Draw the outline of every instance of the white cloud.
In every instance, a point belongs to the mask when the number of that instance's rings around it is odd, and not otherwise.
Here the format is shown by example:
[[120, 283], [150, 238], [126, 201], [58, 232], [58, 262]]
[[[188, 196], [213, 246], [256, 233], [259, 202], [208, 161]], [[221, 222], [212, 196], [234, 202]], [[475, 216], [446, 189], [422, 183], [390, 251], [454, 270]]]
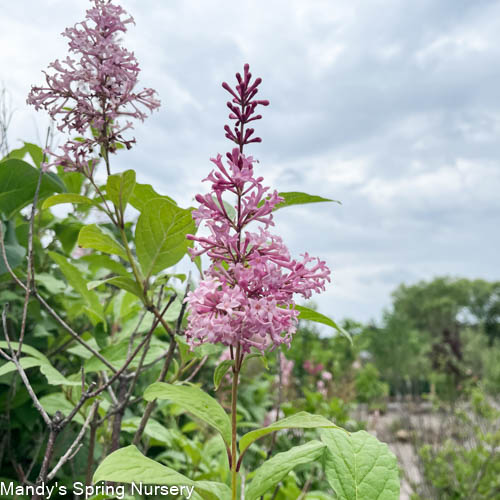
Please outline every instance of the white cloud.
[[[334, 271], [334, 282], [318, 300], [319, 305], [337, 318], [347, 315], [364, 320], [377, 315], [389, 301], [389, 292], [401, 281], [447, 274], [500, 279], [496, 251], [500, 243], [498, 220], [500, 181], [500, 102], [498, 96], [500, 36], [497, 22], [500, 11], [499, 2], [444, 2], [292, 0], [263, 1], [126, 0], [122, 2], [137, 21], [125, 38], [125, 44], [135, 51], [142, 69], [140, 85], [157, 88], [164, 106], [143, 124], [136, 125], [137, 146], [112, 158], [116, 169], [136, 168], [139, 178], [188, 205], [195, 193], [208, 189], [201, 182], [211, 168], [209, 158], [231, 146], [224, 141], [222, 128], [227, 119], [221, 80], [230, 80], [246, 61], [263, 79], [262, 96], [272, 101], [257, 129], [264, 141], [250, 151], [262, 162], [259, 167], [267, 183], [282, 190], [304, 191], [341, 200], [343, 205], [314, 205], [278, 211], [276, 231], [283, 233], [293, 253], [308, 252], [325, 258]], [[3, 2], [0, 23], [0, 77], [11, 93], [16, 110], [11, 131], [11, 142], [18, 138], [36, 140], [36, 131], [42, 136], [47, 117], [26, 107], [25, 98], [31, 84], [42, 81], [42, 71], [50, 61], [65, 54], [67, 42], [59, 36], [64, 27], [80, 20], [89, 3], [85, 0]]]

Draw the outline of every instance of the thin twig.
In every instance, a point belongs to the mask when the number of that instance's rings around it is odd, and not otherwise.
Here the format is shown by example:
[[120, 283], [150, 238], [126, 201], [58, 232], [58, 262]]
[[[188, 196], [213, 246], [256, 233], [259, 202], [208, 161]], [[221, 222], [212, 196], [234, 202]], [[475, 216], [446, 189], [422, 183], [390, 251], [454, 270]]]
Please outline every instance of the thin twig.
[[185, 379], [185, 382], [190, 382], [199, 372], [206, 362], [208, 358], [208, 357], [206, 354], [200, 361], [195, 369], [187, 379]]
[[107, 385], [107, 389], [113, 403], [113, 405], [118, 406], [119, 404], [117, 397], [109, 381], [109, 377], [107, 375], [105, 371], [102, 371], [102, 374], [104, 381]]
[[[139, 443], [148, 421], [156, 405], [156, 399], [152, 401], [149, 401], [145, 408], [144, 413], [138, 428], [134, 436], [133, 443], [135, 446]], [[157, 380], [159, 383], [164, 381], [174, 354], [177, 343], [173, 338], [170, 343], [169, 349], [161, 372]]]
[[[34, 224], [36, 209], [38, 202], [42, 180], [44, 172], [40, 167], [38, 179], [31, 210], [29, 221], [28, 243], [27, 262], [27, 272], [25, 298], [23, 308], [22, 319], [17, 356], [18, 358], [21, 354], [25, 333], [29, 299], [32, 289], [35, 285], [35, 274], [34, 263], [33, 244]], [[50, 128], [48, 128], [45, 146], [47, 147], [50, 133]], [[45, 162], [45, 154], [44, 152], [42, 161]]]
[[[23, 368], [20, 364], [15, 352], [11, 344], [10, 339], [8, 332], [6, 317], [6, 307], [4, 307], [2, 313], [2, 324], [5, 336], [11, 355], [6, 358], [14, 364], [35, 406], [41, 415], [46, 424], [50, 426], [51, 424], [51, 420], [38, 399], [35, 393]], [[2, 354], [5, 358], [6, 353], [2, 351]]]
[[306, 482], [302, 490], [300, 496], [296, 499], [299, 500], [304, 500], [305, 497], [312, 483], [313, 479], [312, 477], [309, 477]]
[[[278, 398], [275, 409], [276, 410], [275, 421], [276, 422], [279, 420], [282, 401], [282, 362], [280, 353], [278, 353]], [[276, 444], [277, 432], [272, 432], [272, 440], [270, 446], [268, 450], [266, 459], [269, 459], [273, 452]]]
[[90, 425], [90, 431], [88, 453], [87, 461], [86, 478], [86, 486], [90, 485], [92, 481], [92, 476], [94, 460], [95, 445], [96, 441], [97, 433], [97, 429], [99, 426], [98, 409], [98, 405], [94, 413], [94, 417]]
[[47, 311], [68, 333], [79, 343], [100, 360], [104, 364], [114, 373], [118, 372], [117, 371], [110, 362], [91, 346], [79, 336], [79, 334], [72, 329], [54, 310], [36, 290], [34, 290], [34, 295], [41, 304], [45, 307]]
[[81, 446], [80, 443], [85, 435], [86, 431], [94, 417], [94, 415], [99, 403], [98, 402], [94, 402], [84, 423], [79, 433], [73, 442], [69, 447], [65, 453], [59, 460], [52, 470], [47, 476], [48, 481], [54, 478], [58, 471], [65, 463], [73, 458], [79, 450]]
[[28, 479], [37, 461], [43, 443], [45, 439], [45, 435], [41, 434], [40, 438], [38, 439], [38, 443], [37, 443], [35, 452], [34, 452], [32, 460], [28, 469], [26, 472], [26, 478]]
[[[170, 335], [171, 339], [169, 347], [166, 356], [165, 361], [157, 381], [162, 382], [164, 381], [168, 372], [177, 344], [174, 333], [171, 330], [166, 322], [161, 316], [160, 319], [161, 324]], [[134, 446], [139, 444], [148, 421], [156, 405], [156, 400], [152, 400], [147, 404], [142, 418], [138, 428], [134, 436], [133, 442]], [[181, 309], [176, 324], [176, 333], [179, 334], [185, 310], [185, 299], [189, 291], [190, 285], [189, 280], [188, 280], [185, 291]], [[153, 305], [152, 311], [158, 318], [157, 310]]]

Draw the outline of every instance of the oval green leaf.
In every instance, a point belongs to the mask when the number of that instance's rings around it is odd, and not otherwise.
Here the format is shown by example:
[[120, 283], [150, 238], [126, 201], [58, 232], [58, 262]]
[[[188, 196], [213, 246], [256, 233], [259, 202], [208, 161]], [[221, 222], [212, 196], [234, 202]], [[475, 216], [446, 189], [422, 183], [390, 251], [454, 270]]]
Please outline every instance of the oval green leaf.
[[240, 453], [244, 453], [251, 444], [262, 437], [268, 434], [282, 429], [301, 428], [339, 428], [336, 425], [324, 417], [319, 415], [310, 414], [302, 411], [284, 419], [278, 421], [266, 427], [249, 432], [242, 436], [239, 442]]
[[[56, 369], [52, 365], [46, 356], [34, 348], [23, 343], [22, 350], [23, 356], [19, 361], [23, 369], [28, 369], [34, 367], [39, 367], [42, 374], [46, 377], [47, 381], [50, 385], [54, 385], [77, 386], [81, 385], [81, 381], [71, 381], [68, 379]], [[16, 366], [11, 362], [7, 362], [0, 367], [0, 376], [16, 371]], [[4, 341], [0, 341], [0, 347], [3, 351], [9, 349], [8, 343]], [[10, 344], [14, 350], [17, 350], [19, 345], [18, 342], [11, 342]]]
[[51, 196], [45, 200], [42, 206], [43, 209], [49, 208], [56, 205], [70, 203], [75, 204], [79, 204], [92, 205], [96, 203], [93, 200], [85, 196], [79, 194], [69, 193], [64, 193], [62, 194], [57, 194]]
[[155, 199], [146, 204], [137, 222], [135, 236], [137, 256], [145, 276], [147, 277], [174, 265], [181, 260], [186, 253], [188, 247], [192, 246], [192, 242], [186, 239], [186, 234], [194, 234], [197, 229], [190, 210], [182, 209], [165, 199]]
[[399, 472], [396, 458], [386, 444], [382, 443], [370, 434], [364, 431], [360, 431], [350, 434], [341, 430], [323, 430], [320, 437], [327, 447], [325, 455], [325, 473], [330, 484], [335, 491], [339, 500], [363, 500], [369, 498], [381, 500], [398, 500], [400, 496], [400, 489]]
[[214, 372], [214, 386], [216, 391], [217, 391], [221, 383], [224, 376], [231, 367], [234, 366], [234, 360], [228, 359], [230, 360], [225, 360], [220, 363], [216, 368]]
[[306, 204], [322, 202], [332, 202], [336, 203], [341, 204], [341, 202], [337, 200], [329, 199], [325, 198], [315, 195], [310, 195], [306, 193], [300, 192], [281, 192], [277, 194], [285, 200], [274, 207], [274, 211], [289, 206]]
[[81, 274], [79, 270], [62, 255], [55, 252], [48, 252], [51, 259], [57, 263], [72, 288], [81, 295], [90, 308], [84, 308], [92, 322], [96, 323], [100, 321], [106, 324], [103, 308], [96, 293], [92, 290], [88, 290], [86, 281]]
[[[291, 470], [300, 465], [318, 460], [324, 452], [326, 445], [318, 441], [311, 441], [304, 445], [295, 447], [283, 453], [279, 453], [267, 461], [256, 470], [250, 483], [246, 489], [245, 496], [245, 500], [255, 500], [273, 489], [275, 485], [285, 477]], [[373, 497], [366, 497], [367, 499]]]
[[[14, 220], [9, 220], [4, 225], [0, 219], [0, 224], [2, 224], [2, 234], [4, 238], [4, 244], [7, 261], [11, 269], [14, 269], [22, 263], [26, 254], [26, 249], [20, 245], [17, 239]], [[8, 271], [7, 267], [4, 261], [3, 255], [0, 252], [0, 275], [7, 273]]]
[[231, 424], [228, 416], [225, 411], [216, 400], [197, 387], [182, 385], [174, 385], [160, 382], [156, 382], [148, 387], [144, 394], [144, 400], [151, 401], [157, 399], [166, 400], [170, 400], [174, 402], [186, 411], [192, 414], [217, 430], [222, 436], [227, 446], [230, 446], [231, 440]]
[[107, 180], [106, 191], [108, 197], [114, 204], [123, 213], [128, 203], [130, 197], [134, 190], [136, 182], [136, 175], [134, 170], [128, 170], [123, 172], [109, 176]]
[[[2, 214], [8, 219], [23, 208], [33, 202], [34, 197], [39, 178], [40, 171], [23, 160], [17, 159], [10, 159], [0, 162], [0, 214]], [[39, 194], [39, 200], [42, 200], [56, 192], [64, 192], [66, 189], [61, 180], [55, 174], [49, 173], [45, 173], [42, 178]]]
[[28, 142], [24, 142], [24, 146], [20, 148], [13, 150], [9, 153], [8, 158], [10, 159], [14, 158], [22, 160], [28, 153], [31, 158], [36, 166], [39, 168], [43, 160], [43, 152], [42, 148], [37, 145]]
[[94, 484], [100, 481], [110, 481], [129, 484], [133, 482], [154, 485], [185, 486], [184, 491], [180, 492], [187, 498], [192, 492], [191, 498], [198, 500], [225, 500], [231, 498], [229, 489], [226, 484], [204, 481], [194, 481], [172, 469], [142, 455], [135, 446], [131, 445], [114, 452], [105, 458], [94, 473], [93, 480]]
[[89, 248], [110, 254], [116, 255], [123, 258], [125, 260], [129, 260], [125, 249], [114, 237], [111, 232], [99, 227], [95, 224], [91, 224], [83, 227], [80, 231], [78, 238], [78, 245], [84, 248]]
[[295, 309], [299, 312], [299, 319], [304, 320], [311, 321], [326, 325], [334, 329], [349, 340], [352, 344], [352, 339], [350, 334], [343, 328], [335, 323], [332, 319], [312, 309], [299, 305], [295, 305]]
[[160, 198], [168, 201], [175, 205], [177, 204], [173, 199], [167, 196], [158, 194], [153, 188], [150, 184], [144, 184], [136, 183], [133, 191], [130, 197], [129, 202], [133, 207], [142, 212], [144, 208], [151, 200]]
[[135, 295], [141, 299], [143, 295], [142, 290], [135, 280], [127, 276], [116, 276], [106, 279], [102, 280], [92, 281], [87, 284], [87, 289], [91, 290], [103, 284], [109, 284], [125, 290]]

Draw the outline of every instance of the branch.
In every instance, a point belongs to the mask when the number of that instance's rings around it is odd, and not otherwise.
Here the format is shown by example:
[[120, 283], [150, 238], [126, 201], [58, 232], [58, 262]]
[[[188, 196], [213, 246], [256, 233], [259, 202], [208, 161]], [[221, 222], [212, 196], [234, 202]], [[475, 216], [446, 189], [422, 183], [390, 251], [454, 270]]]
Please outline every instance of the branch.
[[[139, 443], [148, 421], [156, 405], [156, 400], [148, 402], [139, 426], [134, 436], [133, 443], [135, 446]], [[164, 381], [174, 354], [177, 343], [173, 338], [170, 343], [169, 349], [161, 372], [157, 380], [159, 383]]]
[[[42, 180], [44, 172], [42, 168], [40, 168], [37, 184], [35, 191], [29, 222], [28, 243], [27, 268], [26, 289], [23, 309], [22, 320], [17, 356], [19, 357], [22, 351], [22, 347], [25, 333], [28, 308], [29, 298], [31, 293], [31, 289], [35, 287], [35, 277], [34, 262], [33, 245], [34, 223], [35, 215], [39, 197]], [[45, 144], [45, 148], [47, 148], [50, 134], [50, 128], [48, 128]], [[46, 155], [43, 153], [42, 163], [46, 161]]]
[[205, 364], [208, 359], [208, 357], [206, 354], [200, 361], [198, 365], [197, 365], [195, 369], [188, 378], [183, 381], [187, 382], [190, 382], [198, 373]]
[[[171, 335], [171, 340], [161, 372], [157, 380], [159, 382], [163, 382], [168, 372], [177, 344], [174, 333], [171, 330], [166, 322], [160, 317], [159, 319], [165, 329]], [[142, 419], [139, 426], [134, 436], [133, 444], [138, 446], [148, 421], [156, 405], [156, 399], [147, 403]], [[176, 324], [176, 333], [179, 334], [185, 310], [185, 299], [189, 291], [190, 285], [188, 278], [181, 309]], [[152, 305], [152, 311], [158, 319], [158, 310]]]
[[36, 289], [33, 292], [38, 301], [45, 307], [47, 311], [68, 333], [79, 343], [95, 356], [113, 372], [116, 373], [117, 370], [114, 368], [112, 364], [97, 351], [79, 336], [79, 334], [72, 329], [54, 310], [45, 300], [39, 293]]
[[94, 402], [86, 419], [79, 433], [64, 455], [60, 459], [52, 470], [47, 476], [47, 478], [49, 481], [53, 479], [58, 471], [65, 463], [73, 458], [78, 452], [82, 445], [80, 443], [85, 435], [86, 431], [94, 417], [96, 411], [99, 404], [99, 402]]
[[2, 313], [2, 324], [5, 336], [11, 355], [7, 355], [4, 351], [0, 351], [3, 357], [14, 364], [35, 406], [41, 415], [46, 424], [50, 426], [52, 421], [44, 409], [37, 397], [22, 366], [20, 364], [16, 354], [10, 342], [7, 325], [6, 312], [7, 306], [4, 306]]
[[90, 429], [89, 444], [87, 462], [86, 478], [85, 485], [87, 486], [91, 485], [92, 481], [92, 476], [94, 460], [95, 444], [96, 443], [97, 429], [100, 425], [98, 417], [98, 405], [94, 414], [94, 418], [90, 425]]

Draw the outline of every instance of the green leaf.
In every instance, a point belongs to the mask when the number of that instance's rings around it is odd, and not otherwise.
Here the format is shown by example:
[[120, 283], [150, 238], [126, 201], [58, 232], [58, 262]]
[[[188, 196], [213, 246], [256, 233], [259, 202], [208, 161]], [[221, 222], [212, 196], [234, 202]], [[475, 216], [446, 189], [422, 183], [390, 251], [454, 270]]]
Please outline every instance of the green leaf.
[[59, 266], [65, 277], [74, 290], [78, 292], [90, 307], [90, 311], [87, 312], [87, 315], [91, 310], [94, 314], [89, 316], [92, 321], [97, 316], [105, 325], [104, 313], [98, 297], [94, 291], [88, 290], [86, 281], [82, 276], [79, 270], [73, 265], [67, 261], [65, 257], [54, 252], [48, 252], [50, 256]]
[[[252, 479], [245, 492], [245, 500], [255, 500], [266, 493], [271, 491], [275, 485], [279, 482], [292, 470], [297, 466], [318, 460], [324, 452], [326, 445], [318, 441], [311, 441], [304, 445], [295, 447], [285, 452], [276, 455], [262, 464], [255, 472]], [[366, 500], [374, 498], [367, 495]]]
[[8, 158], [11, 159], [15, 158], [22, 160], [28, 153], [33, 161], [35, 165], [39, 168], [43, 160], [43, 150], [38, 146], [32, 143], [24, 142], [24, 146], [20, 148], [14, 150], [9, 153]]
[[[0, 212], [8, 219], [23, 208], [33, 202], [33, 200], [38, 182], [40, 171], [23, 160], [15, 159], [0, 161]], [[39, 194], [39, 200], [43, 200], [55, 192], [64, 192], [66, 188], [62, 182], [55, 174], [49, 173], [45, 173], [42, 178]]]
[[240, 453], [244, 453], [249, 446], [258, 439], [268, 434], [278, 430], [294, 428], [305, 428], [309, 429], [314, 428], [339, 428], [336, 425], [324, 417], [319, 415], [311, 414], [303, 411], [278, 421], [266, 427], [249, 432], [241, 437], [239, 444]]
[[335, 491], [339, 500], [363, 500], [369, 498], [381, 500], [398, 500], [400, 493], [399, 471], [396, 458], [386, 445], [365, 431], [360, 431], [350, 434], [341, 430], [323, 430], [320, 437], [327, 447], [325, 455], [325, 473], [330, 484]]
[[60, 244], [62, 245], [63, 249], [66, 254], [71, 254], [76, 244], [78, 237], [80, 231], [83, 225], [77, 218], [71, 215], [53, 225], [52, 228], [55, 232]]
[[[11, 220], [6, 222], [5, 225], [0, 219], [0, 224], [2, 224], [4, 239], [4, 243], [7, 260], [11, 269], [14, 269], [22, 263], [26, 254], [26, 249], [18, 243], [15, 227], [15, 223]], [[0, 252], [0, 275], [7, 273], [8, 271], [4, 261], [3, 255]]]
[[167, 399], [174, 402], [186, 411], [199, 418], [217, 430], [222, 436], [227, 446], [230, 446], [231, 440], [231, 424], [228, 416], [225, 411], [216, 400], [197, 387], [191, 386], [172, 385], [160, 382], [156, 382], [148, 387], [144, 394], [144, 399], [150, 401], [157, 399]]
[[79, 261], [87, 262], [89, 266], [89, 271], [95, 274], [103, 268], [111, 271], [116, 274], [127, 276], [130, 274], [125, 267], [119, 262], [118, 262], [107, 255], [99, 254], [93, 254], [80, 257]]
[[[150, 418], [147, 422], [144, 432], [146, 436], [162, 443], [169, 447], [173, 446], [173, 437], [172, 432], [161, 424], [156, 420]], [[133, 418], [124, 419], [122, 423], [122, 430], [126, 432], [135, 433], [139, 427], [142, 419], [141, 417], [131, 417]]]
[[318, 491], [311, 491], [306, 494], [305, 499], [306, 500], [336, 500], [336, 498], [331, 495]]
[[[46, 377], [49, 384], [54, 385], [76, 386], [81, 385], [81, 382], [70, 381], [51, 365], [50, 361], [41, 353], [35, 349], [27, 345], [23, 344], [22, 351], [23, 356], [19, 362], [24, 369], [28, 369], [34, 367], [39, 367], [42, 374]], [[11, 362], [7, 362], [0, 367], [0, 376], [16, 371], [16, 366]], [[0, 348], [3, 350], [8, 350], [8, 344], [4, 341], [0, 341]], [[11, 345], [14, 350], [17, 350], [19, 345], [17, 342], [11, 342]]]
[[335, 323], [332, 319], [314, 310], [300, 305], [296, 305], [295, 308], [299, 313], [299, 319], [304, 320], [311, 321], [323, 324], [329, 326], [337, 331], [346, 338], [352, 343], [352, 339], [350, 334], [343, 328]]
[[[109, 345], [99, 352], [114, 368], [119, 369], [128, 358], [129, 352], [129, 339], [125, 338], [119, 342]], [[168, 348], [168, 343], [162, 341], [154, 337], [150, 340], [150, 347], [145, 357], [144, 364], [150, 363], [165, 353]], [[88, 373], [105, 370], [110, 370], [97, 358], [93, 355], [85, 364], [85, 371]], [[138, 353], [128, 366], [132, 369], [137, 366], [141, 357], [141, 353]], [[132, 351], [137, 347], [141, 340], [139, 337], [133, 342]]]
[[333, 202], [341, 204], [339, 201], [325, 198], [319, 196], [306, 194], [301, 192], [281, 192], [277, 194], [285, 200], [274, 207], [274, 210], [294, 205], [315, 203], [322, 202]]
[[121, 173], [108, 176], [107, 182], [106, 191], [108, 197], [120, 211], [122, 213], [123, 213], [134, 190], [136, 182], [136, 175], [134, 170], [128, 170]]
[[48, 198], [43, 202], [42, 207], [44, 209], [49, 208], [56, 205], [69, 203], [78, 204], [94, 205], [95, 203], [93, 200], [85, 196], [79, 194], [69, 193], [59, 194], [53, 195]]
[[252, 359], [257, 358], [261, 361], [267, 371], [269, 368], [268, 361], [266, 357], [260, 353], [252, 353], [245, 356], [241, 367], [241, 371], [246, 365], [246, 363]]
[[84, 248], [91, 248], [102, 252], [119, 256], [128, 261], [128, 257], [125, 249], [114, 237], [111, 232], [94, 224], [83, 226], [79, 234], [78, 241], [78, 245]]
[[99, 347], [99, 349], [105, 349], [108, 345], [109, 336], [104, 327], [102, 323], [98, 323], [93, 329], [92, 334], [96, 342]]
[[192, 243], [186, 239], [186, 234], [194, 234], [197, 229], [190, 210], [182, 209], [164, 199], [156, 199], [149, 202], [144, 208], [138, 220], [135, 233], [136, 239], [136, 252], [143, 271], [147, 277], [174, 265], [181, 260]]
[[[22, 352], [27, 355], [29, 355], [38, 359], [42, 360], [47, 359], [46, 356], [36, 349], [26, 344], [23, 344], [22, 348]], [[8, 348], [8, 344], [4, 341], [0, 341], [0, 348], [4, 350]], [[17, 349], [19, 345], [18, 342], [11, 342], [12, 348]]]
[[49, 292], [53, 295], [56, 295], [64, 292], [67, 288], [67, 284], [63, 281], [56, 278], [51, 274], [47, 273], [35, 273], [35, 280], [38, 285], [43, 287]]
[[221, 383], [224, 376], [231, 367], [234, 366], [234, 360], [228, 359], [230, 360], [225, 360], [220, 363], [216, 368], [214, 372], [214, 382], [215, 390], [217, 391]]
[[65, 172], [63, 167], [59, 166], [57, 169], [59, 177], [61, 178], [65, 185], [69, 193], [74, 193], [79, 194], [81, 190], [84, 180], [84, 175], [80, 172]]
[[201, 277], [203, 278], [203, 273], [201, 257], [198, 255], [192, 259], [196, 266], [199, 272]]
[[[208, 500], [230, 500], [230, 491], [226, 484], [203, 481], [194, 481], [172, 469], [142, 455], [135, 446], [131, 445], [114, 452], [105, 458], [94, 473], [93, 480], [94, 484], [100, 481], [110, 481], [129, 484], [133, 482], [147, 484], [158, 485], [194, 487], [194, 492], [191, 498], [197, 500], [201, 499]], [[189, 492], [182, 492], [187, 497]]]
[[116, 276], [107, 279], [88, 282], [87, 286], [89, 290], [91, 290], [103, 284], [110, 284], [122, 289], [126, 290], [140, 298], [143, 296], [142, 290], [135, 280], [129, 277], [125, 276]]
[[171, 198], [167, 196], [158, 194], [152, 187], [150, 184], [144, 184], [136, 183], [133, 191], [130, 196], [129, 203], [135, 208], [141, 212], [144, 208], [151, 200], [159, 198], [168, 201], [176, 206], [176, 202]]
[[[57, 411], [61, 412], [63, 416], [68, 416], [73, 410], [75, 405], [69, 401], [63, 393], [59, 392], [49, 394], [40, 398], [40, 402], [43, 407], [50, 416], [54, 416]], [[81, 410], [75, 415], [74, 420], [75, 422], [83, 425], [85, 420], [81, 413], [84, 410]]]
[[[235, 220], [236, 216], [236, 211], [234, 207], [228, 202], [222, 199], [223, 207], [220, 208], [224, 208], [229, 218], [233, 221]], [[220, 206], [219, 200], [218, 200], [217, 196], [213, 195], [212, 194], [212, 198], [216, 205]]]

